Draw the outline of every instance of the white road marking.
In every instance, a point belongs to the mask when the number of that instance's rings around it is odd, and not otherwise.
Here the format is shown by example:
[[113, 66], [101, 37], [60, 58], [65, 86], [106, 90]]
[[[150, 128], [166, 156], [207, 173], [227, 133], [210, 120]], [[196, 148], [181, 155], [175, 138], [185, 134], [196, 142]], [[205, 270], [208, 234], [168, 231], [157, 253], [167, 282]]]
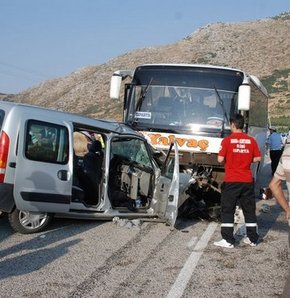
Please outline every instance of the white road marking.
[[192, 248], [196, 243], [198, 239], [198, 237], [192, 237], [192, 239], [188, 242], [187, 246], [188, 248]]
[[180, 297], [182, 296], [187, 284], [189, 281], [192, 275], [194, 270], [197, 265], [199, 260], [203, 253], [203, 251], [206, 247], [210, 239], [218, 225], [217, 223], [213, 222], [211, 223], [210, 223], [206, 230], [203, 234], [200, 239], [195, 246], [192, 253], [190, 255], [185, 264], [181, 270], [167, 297], [168, 298], [175, 298]]

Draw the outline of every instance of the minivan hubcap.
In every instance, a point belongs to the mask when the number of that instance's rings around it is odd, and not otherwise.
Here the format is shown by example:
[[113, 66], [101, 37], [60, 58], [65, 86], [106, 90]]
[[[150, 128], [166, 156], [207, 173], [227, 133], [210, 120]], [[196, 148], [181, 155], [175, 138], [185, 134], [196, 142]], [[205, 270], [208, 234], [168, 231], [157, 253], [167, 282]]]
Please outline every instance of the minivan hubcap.
[[47, 213], [33, 213], [25, 211], [20, 211], [19, 214], [19, 220], [22, 226], [28, 229], [34, 229], [39, 227], [43, 225], [45, 222], [47, 218]]

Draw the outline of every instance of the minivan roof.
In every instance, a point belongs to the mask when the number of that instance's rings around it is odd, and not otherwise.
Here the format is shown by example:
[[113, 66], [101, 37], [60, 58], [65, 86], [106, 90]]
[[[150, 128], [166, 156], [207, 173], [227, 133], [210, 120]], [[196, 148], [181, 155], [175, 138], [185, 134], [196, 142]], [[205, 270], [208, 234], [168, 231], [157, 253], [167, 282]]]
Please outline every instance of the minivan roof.
[[43, 114], [43, 120], [49, 113], [50, 117], [56, 117], [62, 120], [67, 121], [89, 127], [95, 127], [108, 132], [113, 132], [121, 134], [130, 134], [139, 136], [142, 135], [124, 124], [116, 121], [105, 120], [99, 119], [95, 119], [80, 115], [72, 113], [64, 112], [32, 105], [13, 102], [4, 101], [0, 101], [0, 109], [4, 110], [6, 114], [14, 109], [16, 111], [20, 110], [23, 112], [27, 112], [32, 115], [36, 112], [39, 117]]

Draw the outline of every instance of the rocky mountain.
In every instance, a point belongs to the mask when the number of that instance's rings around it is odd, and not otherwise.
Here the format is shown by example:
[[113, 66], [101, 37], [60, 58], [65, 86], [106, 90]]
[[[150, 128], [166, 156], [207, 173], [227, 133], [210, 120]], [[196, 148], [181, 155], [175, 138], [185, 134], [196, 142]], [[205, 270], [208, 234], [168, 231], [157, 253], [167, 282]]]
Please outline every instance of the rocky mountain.
[[35, 87], [14, 96], [8, 96], [8, 100], [39, 105], [100, 118], [121, 120], [122, 101], [112, 101], [109, 97], [109, 86], [111, 76], [116, 69], [132, 69], [142, 63], [197, 63], [227, 66], [242, 69], [251, 74], [258, 76], [269, 90], [270, 96], [269, 104], [272, 123], [280, 124], [290, 119], [290, 83], [290, 12], [286, 12], [274, 17], [250, 22], [210, 24], [199, 29], [183, 39], [174, 43], [155, 48], [151, 47], [139, 49], [114, 58], [101, 65], [88, 66], [78, 70], [67, 76], [47, 81]]

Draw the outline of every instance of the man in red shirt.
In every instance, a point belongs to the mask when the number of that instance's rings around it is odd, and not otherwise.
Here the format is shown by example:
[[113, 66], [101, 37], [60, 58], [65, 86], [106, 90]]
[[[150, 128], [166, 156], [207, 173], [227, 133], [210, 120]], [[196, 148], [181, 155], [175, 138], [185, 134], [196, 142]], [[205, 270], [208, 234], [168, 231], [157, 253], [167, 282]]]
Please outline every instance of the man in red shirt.
[[223, 239], [217, 242], [214, 242], [214, 245], [228, 248], [234, 248], [235, 239], [233, 234], [234, 226], [234, 215], [237, 203], [242, 208], [245, 219], [245, 223], [247, 230], [247, 237], [243, 241], [251, 246], [256, 246], [258, 239], [256, 213], [256, 205], [255, 201], [254, 182], [250, 168], [252, 163], [253, 162], [257, 162], [261, 160], [261, 154], [255, 139], [243, 132], [244, 122], [244, 117], [239, 114], [235, 114], [230, 120], [231, 135], [223, 139], [220, 150], [218, 154], [218, 162], [220, 163], [225, 162], [225, 170], [224, 183], [222, 184], [221, 201], [221, 234]]

